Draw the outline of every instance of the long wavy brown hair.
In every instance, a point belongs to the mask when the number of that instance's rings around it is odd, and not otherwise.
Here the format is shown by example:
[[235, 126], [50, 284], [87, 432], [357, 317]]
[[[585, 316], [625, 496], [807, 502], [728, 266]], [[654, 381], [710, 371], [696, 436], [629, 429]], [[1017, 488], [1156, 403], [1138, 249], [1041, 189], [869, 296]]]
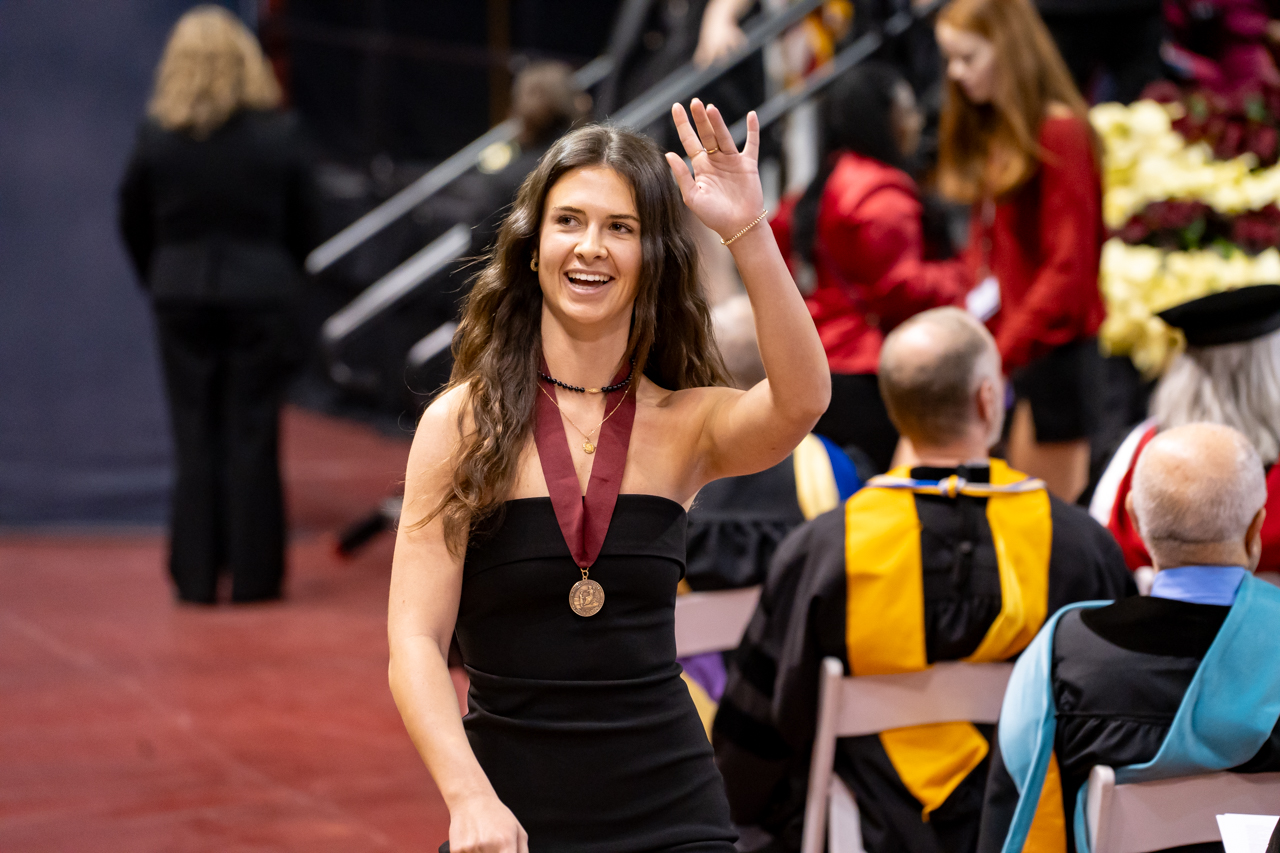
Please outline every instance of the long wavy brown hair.
[[498, 512], [514, 484], [519, 458], [531, 434], [541, 352], [542, 292], [530, 262], [537, 247], [547, 194], [560, 178], [578, 168], [605, 166], [614, 170], [631, 185], [640, 222], [642, 260], [626, 356], [635, 359], [635, 369], [661, 387], [673, 390], [729, 383], [712, 331], [709, 309], [699, 279], [698, 251], [686, 210], [665, 160], [654, 143], [645, 137], [617, 127], [594, 124], [570, 132], [552, 146], [520, 188], [511, 211], [502, 224], [493, 251], [472, 286], [452, 346], [455, 363], [448, 389], [466, 385], [467, 400], [458, 418], [463, 440], [448, 493], [419, 526], [440, 515], [449, 550], [460, 554], [474, 526]]
[[[1063, 104], [1088, 127], [1087, 107], [1045, 25], [1029, 0], [954, 0], [939, 13], [938, 23], [983, 36], [994, 45], [997, 74], [994, 96], [989, 104], [974, 104], [956, 82], [947, 77], [947, 91], [939, 131], [939, 187], [944, 196], [971, 204], [983, 197], [1003, 197], [1026, 183], [1037, 170], [1043, 156], [1038, 141], [1039, 130], [1053, 103]], [[1094, 138], [1095, 157], [1100, 156], [1100, 147]]]

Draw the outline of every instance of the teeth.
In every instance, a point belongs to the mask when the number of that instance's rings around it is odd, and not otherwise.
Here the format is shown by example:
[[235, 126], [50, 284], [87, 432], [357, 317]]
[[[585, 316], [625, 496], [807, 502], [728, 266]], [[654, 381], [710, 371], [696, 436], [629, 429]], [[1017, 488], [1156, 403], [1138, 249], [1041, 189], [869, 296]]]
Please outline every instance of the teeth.
[[588, 274], [575, 273], [567, 275], [572, 281], [595, 282], [603, 282], [609, 280], [610, 276], [601, 274]]

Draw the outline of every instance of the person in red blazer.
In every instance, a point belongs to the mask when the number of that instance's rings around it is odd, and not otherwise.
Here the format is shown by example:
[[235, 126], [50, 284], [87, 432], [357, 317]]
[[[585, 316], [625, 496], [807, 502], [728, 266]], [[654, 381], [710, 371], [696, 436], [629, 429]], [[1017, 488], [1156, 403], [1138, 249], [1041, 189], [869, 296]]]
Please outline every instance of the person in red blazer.
[[880, 397], [876, 374], [883, 335], [916, 313], [938, 306], [960, 303], [970, 284], [970, 274], [962, 261], [927, 261], [922, 224], [922, 206], [917, 186], [904, 169], [917, 146], [921, 122], [910, 86], [892, 66], [873, 62], [853, 68], [832, 84], [821, 106], [824, 156], [822, 169], [802, 195], [785, 200], [771, 223], [783, 254], [789, 258], [826, 351], [832, 375], [832, 401], [814, 430], [842, 446], [856, 445], [880, 471], [888, 470], [899, 438]]
[[1015, 399], [1008, 438], [1008, 460], [1014, 467], [1044, 479], [1052, 493], [1073, 502], [1088, 484], [1089, 439], [1098, 421], [1103, 368], [1095, 336], [1106, 314], [1098, 286], [1099, 261], [1105, 230], [1102, 219], [1099, 145], [1087, 119], [1086, 106], [1044, 25], [1028, 0], [955, 0], [939, 14], [936, 33], [946, 65], [947, 93], [940, 125], [939, 187], [945, 196], [973, 204], [971, 240], [965, 255], [978, 283], [967, 302], [971, 310], [987, 318], [1013, 386]]

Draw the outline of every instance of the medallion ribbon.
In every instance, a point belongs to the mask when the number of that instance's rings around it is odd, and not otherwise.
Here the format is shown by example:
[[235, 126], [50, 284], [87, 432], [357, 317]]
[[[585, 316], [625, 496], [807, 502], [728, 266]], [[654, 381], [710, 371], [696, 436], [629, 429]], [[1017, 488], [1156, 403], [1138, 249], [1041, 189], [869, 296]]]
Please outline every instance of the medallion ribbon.
[[[619, 494], [635, 415], [635, 382], [606, 395], [605, 412], [617, 411], [602, 424], [586, 493], [582, 494], [561, 414], [553, 398], [546, 394], [536, 394], [534, 438], [557, 522], [582, 577], [570, 593], [570, 603], [575, 612], [584, 616], [594, 615], [604, 603], [604, 593], [598, 582], [588, 579], [588, 573], [601, 551]], [[631, 367], [625, 363], [612, 384], [623, 381]], [[544, 374], [549, 372], [544, 358], [541, 369]]]

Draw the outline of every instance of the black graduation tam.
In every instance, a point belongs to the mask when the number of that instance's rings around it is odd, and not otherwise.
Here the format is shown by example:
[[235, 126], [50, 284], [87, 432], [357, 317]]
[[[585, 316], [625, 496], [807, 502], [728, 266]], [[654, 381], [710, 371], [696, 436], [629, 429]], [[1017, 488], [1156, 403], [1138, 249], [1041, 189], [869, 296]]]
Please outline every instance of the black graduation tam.
[[1219, 292], [1183, 303], [1159, 312], [1158, 316], [1169, 325], [1183, 330], [1188, 345], [1200, 347], [1243, 342], [1261, 337], [1280, 328], [1280, 284], [1262, 284]]

